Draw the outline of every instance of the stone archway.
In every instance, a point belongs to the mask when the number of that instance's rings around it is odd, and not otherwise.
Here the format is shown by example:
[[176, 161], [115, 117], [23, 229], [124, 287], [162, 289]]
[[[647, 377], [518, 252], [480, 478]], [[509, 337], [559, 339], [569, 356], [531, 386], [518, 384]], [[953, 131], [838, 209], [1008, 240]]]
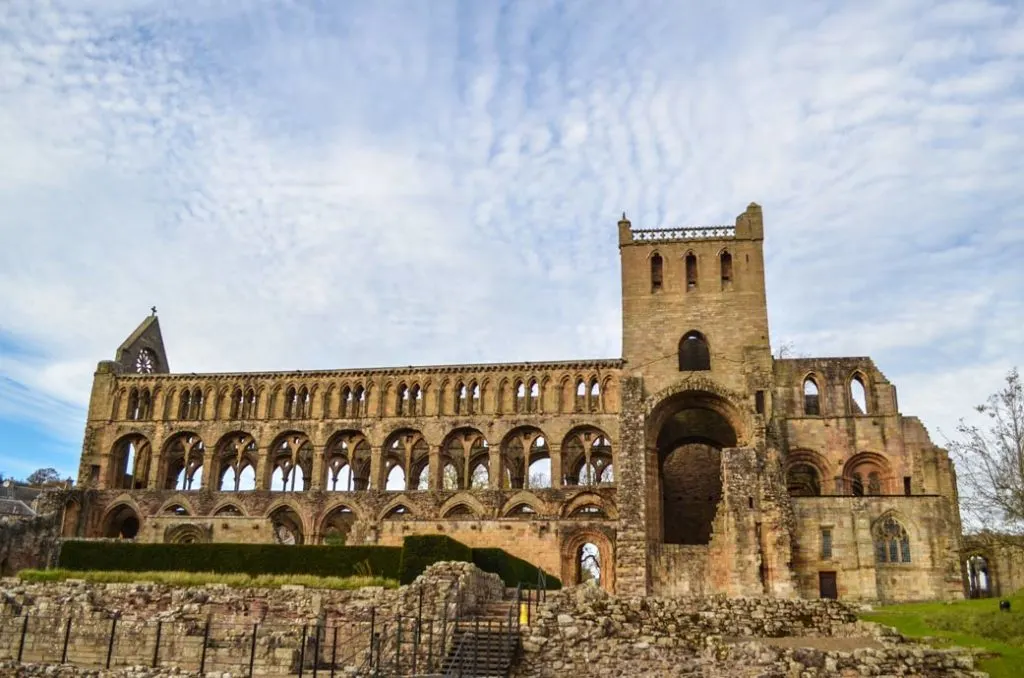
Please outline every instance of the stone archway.
[[140, 520], [138, 514], [134, 508], [127, 504], [120, 504], [109, 511], [104, 519], [102, 536], [106, 538], [134, 539], [138, 535], [140, 528]]
[[563, 539], [561, 551], [561, 578], [564, 586], [571, 586], [592, 580], [603, 589], [610, 593], [615, 591], [615, 567], [613, 538], [599, 530], [588, 529], [572, 533]]
[[705, 545], [710, 543], [713, 523], [723, 494], [721, 453], [723, 449], [741, 445], [743, 427], [738, 411], [723, 395], [703, 390], [685, 390], [666, 397], [654, 407], [648, 417], [646, 437], [650, 461], [657, 470], [657, 481], [648, 491], [649, 521], [651, 536], [664, 544]]

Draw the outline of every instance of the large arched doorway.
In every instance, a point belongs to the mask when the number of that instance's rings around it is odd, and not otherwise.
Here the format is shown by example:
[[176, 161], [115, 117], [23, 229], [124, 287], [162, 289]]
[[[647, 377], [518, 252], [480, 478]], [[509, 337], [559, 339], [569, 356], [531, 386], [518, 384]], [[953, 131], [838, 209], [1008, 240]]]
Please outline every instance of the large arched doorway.
[[657, 460], [658, 482], [655, 490], [649, 498], [649, 504], [656, 519], [651, 525], [665, 544], [702, 545], [710, 543], [713, 523], [722, 494], [721, 453], [724, 448], [736, 447], [739, 443], [736, 423], [739, 419], [730, 404], [719, 396], [701, 391], [686, 391], [667, 398], [654, 408], [648, 420], [647, 443]]

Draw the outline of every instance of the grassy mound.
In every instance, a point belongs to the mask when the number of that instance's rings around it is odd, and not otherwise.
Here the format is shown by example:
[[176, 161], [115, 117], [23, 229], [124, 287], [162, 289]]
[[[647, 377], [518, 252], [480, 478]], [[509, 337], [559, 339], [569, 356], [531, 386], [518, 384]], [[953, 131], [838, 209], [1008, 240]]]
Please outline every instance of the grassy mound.
[[876, 607], [874, 611], [860, 615], [862, 619], [894, 627], [907, 637], [932, 637], [931, 644], [941, 647], [957, 646], [981, 648], [1000, 656], [995, 658], [982, 660], [979, 667], [995, 678], [1018, 678], [1024, 675], [1024, 592], [1019, 592], [1010, 598], [1011, 612], [999, 611], [999, 599], [993, 598], [946, 603], [942, 602], [911, 603]]

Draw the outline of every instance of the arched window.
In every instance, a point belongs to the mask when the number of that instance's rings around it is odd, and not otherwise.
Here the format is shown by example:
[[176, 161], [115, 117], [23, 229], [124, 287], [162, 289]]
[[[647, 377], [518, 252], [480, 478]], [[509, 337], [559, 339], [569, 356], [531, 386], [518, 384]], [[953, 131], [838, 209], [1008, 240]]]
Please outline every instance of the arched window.
[[810, 464], [802, 463], [791, 466], [787, 475], [787, 485], [790, 496], [821, 496], [821, 488], [820, 477], [817, 469]]
[[290, 419], [295, 418], [297, 413], [297, 393], [295, 387], [289, 387], [286, 392], [285, 399], [285, 418]]
[[347, 386], [344, 386], [340, 393], [339, 417], [345, 418], [349, 416], [352, 393], [351, 389]]
[[586, 396], [587, 392], [586, 385], [582, 379], [578, 379], [576, 385], [576, 393], [574, 411], [579, 412], [585, 411]]
[[528, 412], [534, 413], [538, 411], [540, 396], [539, 384], [535, 380], [531, 379], [529, 386], [527, 406], [528, 404]]
[[810, 416], [815, 416], [820, 415], [820, 403], [818, 385], [813, 377], [809, 376], [803, 381], [804, 410], [804, 414]]
[[244, 400], [241, 389], [237, 388], [232, 392], [229, 411], [229, 419], [239, 419], [244, 405]]
[[257, 415], [258, 397], [254, 389], [250, 388], [246, 391], [242, 414], [242, 418], [247, 419], [255, 419]]
[[524, 385], [521, 381], [517, 381], [515, 386], [516, 394], [515, 392], [514, 409], [514, 413], [521, 413], [526, 411], [526, 389]]
[[367, 402], [366, 391], [362, 385], [358, 385], [354, 391], [352, 400], [353, 406], [348, 416], [366, 416], [366, 404]]
[[132, 420], [139, 420], [139, 395], [137, 389], [132, 388], [129, 394], [127, 405], [127, 419]]
[[662, 257], [656, 253], [651, 258], [650, 262], [651, 270], [651, 288], [652, 292], [657, 292], [662, 290], [663, 284], [663, 262]]
[[723, 290], [731, 288], [733, 276], [732, 257], [728, 251], [723, 251], [720, 255], [720, 266], [721, 284]]
[[851, 489], [853, 496], [865, 496], [863, 477], [860, 472], [853, 472], [851, 479]]
[[470, 407], [469, 414], [475, 414], [480, 412], [481, 393], [479, 385], [474, 382], [471, 386], [470, 391]]
[[889, 516], [877, 523], [874, 532], [874, 539], [877, 562], [890, 564], [911, 562], [911, 555], [909, 535], [903, 526], [894, 517]]
[[588, 409], [592, 412], [600, 411], [600, 387], [596, 378], [592, 378], [589, 393]]
[[467, 392], [466, 386], [460, 381], [455, 388], [454, 414], [463, 414], [466, 412]]
[[191, 391], [187, 389], [183, 389], [179, 397], [179, 419], [184, 420], [189, 419], [191, 410]]
[[679, 366], [679, 371], [693, 371], [710, 370], [710, 354], [708, 345], [703, 335], [695, 330], [684, 335], [680, 341], [678, 350]]
[[697, 289], [698, 285], [698, 275], [697, 258], [695, 254], [691, 252], [686, 255], [685, 260], [686, 290], [689, 291]]
[[408, 387], [403, 383], [401, 383], [397, 391], [396, 400], [396, 415], [401, 416], [405, 416], [410, 413], [408, 408], [409, 396]]
[[855, 374], [851, 379], [850, 384], [850, 396], [851, 410], [853, 414], [867, 414], [868, 410], [866, 394], [866, 389], [863, 380], [859, 374]]
[[139, 419], [144, 420], [150, 419], [152, 415], [152, 398], [149, 390], [144, 388], [140, 391], [139, 406]]
[[297, 394], [298, 412], [298, 417], [305, 419], [311, 417], [311, 399], [310, 394], [306, 387], [302, 387]]

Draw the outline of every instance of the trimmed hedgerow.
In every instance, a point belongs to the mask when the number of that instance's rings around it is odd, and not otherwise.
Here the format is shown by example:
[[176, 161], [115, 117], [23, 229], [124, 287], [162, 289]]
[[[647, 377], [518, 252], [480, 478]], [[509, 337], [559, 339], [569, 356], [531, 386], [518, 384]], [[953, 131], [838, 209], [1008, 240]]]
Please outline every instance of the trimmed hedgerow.
[[262, 574], [304, 574], [335, 577], [364, 576], [380, 576], [391, 579], [398, 579], [402, 549], [398, 547], [370, 546], [293, 546], [274, 544], [244, 544], [226, 543], [204, 544], [147, 544], [104, 542], [69, 541], [62, 544], [58, 567], [72, 570], [166, 571]]
[[400, 584], [409, 584], [427, 568], [433, 563], [447, 561], [473, 562], [472, 549], [465, 545], [445, 535], [416, 535], [404, 537], [403, 544], [400, 571]]
[[[537, 587], [539, 569], [534, 565], [499, 548], [477, 548], [473, 550], [473, 563], [482, 570], [498, 574], [507, 586], [511, 587], [520, 584], [532, 587]], [[551, 574], [545, 573], [546, 588], [550, 590], [560, 589], [562, 585], [559, 579]]]

